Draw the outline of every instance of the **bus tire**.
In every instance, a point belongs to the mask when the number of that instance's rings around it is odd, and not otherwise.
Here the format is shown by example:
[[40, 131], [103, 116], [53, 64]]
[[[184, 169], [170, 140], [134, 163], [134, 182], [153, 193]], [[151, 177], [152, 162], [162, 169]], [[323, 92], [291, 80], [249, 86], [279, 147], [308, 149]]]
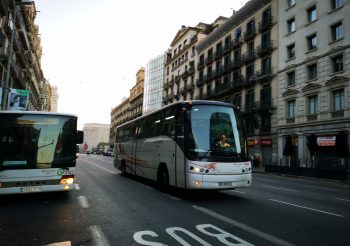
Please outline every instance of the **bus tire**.
[[157, 179], [157, 183], [158, 187], [160, 190], [165, 192], [168, 191], [169, 187], [169, 176], [168, 171], [165, 165], [160, 165], [159, 169], [158, 170]]
[[126, 168], [125, 162], [123, 161], [121, 165], [121, 173], [123, 177], [127, 177]]

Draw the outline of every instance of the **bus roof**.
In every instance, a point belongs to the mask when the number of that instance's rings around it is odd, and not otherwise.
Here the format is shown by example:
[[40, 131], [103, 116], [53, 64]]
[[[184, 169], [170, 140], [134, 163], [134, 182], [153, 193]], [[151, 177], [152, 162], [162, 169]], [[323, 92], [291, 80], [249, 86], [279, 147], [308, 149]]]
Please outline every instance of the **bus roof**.
[[169, 107], [176, 105], [188, 105], [186, 104], [195, 105], [214, 105], [231, 107], [233, 106], [234, 108], [240, 110], [238, 109], [240, 108], [235, 105], [228, 103], [219, 101], [207, 100], [192, 100], [188, 101], [178, 101], [167, 105], [162, 107], [162, 108], [156, 110], [148, 113], [139, 117], [124, 123], [116, 127], [117, 128], [126, 125], [130, 123], [148, 116], [159, 112], [164, 110]]
[[79, 118], [77, 116], [73, 114], [63, 113], [52, 112], [40, 111], [23, 111], [17, 110], [19, 111], [0, 111], [0, 114], [15, 114], [32, 115], [40, 115], [57, 116], [67, 116]]

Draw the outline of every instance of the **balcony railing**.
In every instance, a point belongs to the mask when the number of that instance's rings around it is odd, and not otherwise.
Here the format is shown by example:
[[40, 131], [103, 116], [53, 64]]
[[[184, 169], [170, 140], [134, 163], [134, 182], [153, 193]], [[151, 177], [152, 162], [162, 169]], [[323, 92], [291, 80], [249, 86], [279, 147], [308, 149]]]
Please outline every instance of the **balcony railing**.
[[188, 71], [184, 71], [181, 75], [181, 77], [185, 82], [187, 80], [188, 76]]
[[177, 77], [176, 75], [174, 81], [176, 84], [180, 84], [179, 83], [181, 80], [181, 76], [179, 75]]
[[228, 53], [229, 52], [233, 49], [233, 43], [231, 39], [229, 42], [225, 43], [224, 48], [224, 54]]
[[247, 41], [252, 38], [255, 37], [256, 33], [256, 29], [255, 26], [256, 25], [252, 26], [252, 28], [244, 33], [244, 40]]
[[332, 114], [332, 118], [340, 118], [344, 117], [344, 110], [339, 110], [337, 111], [333, 111]]
[[317, 114], [309, 114], [311, 115], [307, 115], [307, 121], [316, 121], [317, 119]]
[[263, 110], [272, 108], [272, 100], [270, 98], [266, 98], [262, 100], [259, 102], [260, 109]]
[[198, 86], [202, 86], [204, 84], [204, 80], [203, 77], [201, 77], [196, 80], [196, 85]]
[[261, 83], [264, 83], [270, 81], [272, 78], [272, 68], [270, 67], [266, 68], [261, 70], [262, 71], [257, 71], [255, 74], [256, 79]]
[[242, 40], [240, 36], [239, 38], [235, 38], [232, 43], [232, 48], [235, 48], [241, 45], [242, 44]]
[[254, 51], [250, 51], [245, 53], [245, 54], [242, 55], [242, 60], [244, 63], [248, 63], [254, 61], [256, 57], [256, 54], [255, 49]]
[[215, 54], [215, 60], [220, 59], [223, 54], [222, 49], [220, 49], [216, 51]]
[[180, 92], [182, 95], [185, 94], [186, 90], [185, 91], [185, 86], [184, 86], [180, 88]]
[[212, 55], [211, 55], [207, 57], [206, 56], [205, 63], [206, 65], [210, 65], [214, 60]]
[[257, 48], [258, 57], [259, 55], [260, 57], [270, 53], [273, 51], [273, 42], [274, 41], [270, 40], [266, 42], [261, 45], [260, 44]]
[[189, 92], [193, 91], [195, 87], [194, 84], [187, 84], [186, 87], [186, 91], [190, 91]]
[[204, 77], [204, 83], [206, 83], [212, 81], [213, 77], [214, 77], [212, 72], [210, 73], [209, 73], [205, 76]]
[[201, 60], [197, 65], [197, 69], [200, 70], [203, 68], [204, 68], [205, 64], [204, 65], [204, 60]]
[[287, 123], [295, 123], [295, 117], [291, 117], [293, 118], [288, 118], [286, 119]]
[[270, 29], [273, 25], [273, 17], [271, 16], [264, 18], [263, 19], [260, 23], [259, 21], [259, 32], [263, 32], [268, 29]]
[[242, 61], [241, 56], [234, 58], [231, 63], [232, 69], [234, 69], [241, 66], [242, 65]]
[[245, 87], [249, 87], [255, 85], [256, 83], [256, 77], [253, 75], [249, 75], [251, 76], [246, 76], [244, 85]]
[[172, 80], [174, 79], [170, 80], [168, 85], [170, 86], [168, 87], [173, 87], [174, 85], [174, 80]]

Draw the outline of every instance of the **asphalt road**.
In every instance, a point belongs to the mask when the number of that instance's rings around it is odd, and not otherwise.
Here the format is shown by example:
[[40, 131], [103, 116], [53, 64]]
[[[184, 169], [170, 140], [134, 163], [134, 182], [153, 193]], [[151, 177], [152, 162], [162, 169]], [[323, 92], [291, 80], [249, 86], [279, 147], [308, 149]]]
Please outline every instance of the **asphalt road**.
[[0, 246], [12, 245], [153, 245], [211, 245], [215, 246], [226, 245], [349, 245], [348, 232], [350, 225], [350, 186], [345, 184], [300, 178], [283, 177], [265, 174], [254, 174], [252, 187], [230, 191], [208, 192], [173, 190], [167, 194], [157, 190], [152, 182], [133, 178], [125, 178], [112, 166], [112, 158], [93, 155], [80, 155], [78, 161], [77, 190], [67, 193], [37, 194], [0, 196]]

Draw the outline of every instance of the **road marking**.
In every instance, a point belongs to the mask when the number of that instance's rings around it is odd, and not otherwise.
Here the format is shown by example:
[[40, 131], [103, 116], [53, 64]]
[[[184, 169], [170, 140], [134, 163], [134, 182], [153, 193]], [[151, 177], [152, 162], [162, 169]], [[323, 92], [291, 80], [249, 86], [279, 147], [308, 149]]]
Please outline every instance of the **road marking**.
[[299, 192], [296, 190], [289, 189], [277, 187], [273, 186], [263, 185], [261, 185], [268, 188], [281, 190], [293, 192]]
[[47, 246], [71, 246], [71, 244], [72, 246], [71, 241], [64, 241], [66, 242], [61, 242], [44, 245]]
[[169, 198], [173, 200], [178, 201], [183, 200], [177, 197], [173, 196], [172, 196], [168, 194], [164, 193], [162, 193], [163, 196], [167, 196]]
[[350, 202], [350, 200], [349, 199], [335, 198], [336, 199], [341, 201]]
[[338, 191], [335, 189], [330, 188], [326, 188], [310, 185], [301, 185], [305, 187], [312, 188], [321, 190], [332, 191]]
[[233, 192], [241, 194], [246, 194], [246, 193], [241, 191], [231, 190], [231, 192]]
[[89, 227], [89, 228], [92, 235], [93, 243], [94, 246], [108, 246], [110, 245], [102, 230], [100, 226], [94, 225], [92, 226]]
[[339, 217], [343, 217], [345, 216], [341, 215], [325, 211], [316, 209], [303, 206], [290, 203], [286, 202], [273, 199], [269, 199], [269, 200], [280, 203], [288, 205], [297, 207], [302, 208], [313, 211], [322, 213], [331, 215]]
[[197, 210], [201, 212], [211, 216], [224, 222], [239, 228], [248, 232], [256, 236], [260, 237], [277, 245], [288, 246], [293, 246], [295, 245], [291, 243], [283, 240], [271, 235], [254, 228], [232, 219], [205, 208], [194, 205], [192, 207]]
[[137, 184], [143, 187], [148, 189], [153, 190], [153, 188], [149, 186], [134, 180], [131, 181], [133, 181]]
[[89, 164], [99, 168], [108, 172], [109, 173], [113, 174], [117, 174], [117, 172], [113, 171], [111, 171], [108, 169], [95, 164], [89, 161], [85, 160], [83, 161]]
[[77, 183], [75, 183], [75, 190], [80, 190], [80, 185]]
[[84, 208], [88, 208], [89, 206], [89, 204], [87, 198], [84, 196], [78, 196], [78, 200], [81, 207]]

